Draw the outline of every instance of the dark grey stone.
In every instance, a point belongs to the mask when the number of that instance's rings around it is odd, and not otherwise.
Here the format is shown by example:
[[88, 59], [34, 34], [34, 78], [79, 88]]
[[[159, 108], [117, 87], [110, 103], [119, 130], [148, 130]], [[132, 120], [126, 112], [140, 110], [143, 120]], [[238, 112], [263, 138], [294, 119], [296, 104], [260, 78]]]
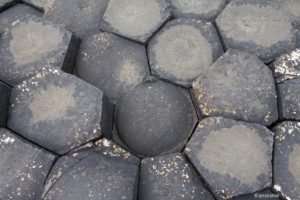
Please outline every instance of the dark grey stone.
[[144, 46], [122, 38], [110, 33], [101, 32], [84, 39], [81, 44], [79, 54], [77, 58], [76, 73], [79, 77], [104, 91], [105, 94], [114, 102], [139, 84], [150, 74], [149, 69], [146, 51]]
[[39, 17], [43, 17], [43, 13], [31, 7], [24, 4], [18, 4], [0, 14], [0, 33], [4, 32], [5, 29], [11, 28], [12, 25], [16, 23], [16, 21], [21, 19], [23, 17], [29, 15], [29, 16], [32, 15]]
[[189, 93], [185, 90], [177, 87], [170, 84], [159, 81], [147, 81], [130, 92], [120, 100], [117, 105], [117, 111], [116, 118], [119, 135], [124, 144], [130, 148], [135, 153], [142, 156], [153, 156], [165, 154], [172, 152], [179, 152], [183, 147], [186, 141], [192, 132], [197, 121], [197, 117]]
[[199, 124], [190, 140], [186, 146], [185, 152], [195, 167], [209, 186], [214, 194], [220, 199], [228, 199], [240, 195], [257, 192], [271, 186], [272, 182], [272, 162], [273, 134], [265, 127], [257, 124], [253, 124], [220, 117], [204, 118]]
[[197, 174], [181, 153], [177, 153], [158, 157], [142, 159], [140, 180], [139, 189], [139, 200], [184, 200], [182, 199], [191, 200], [212, 200], [214, 199], [211, 195], [205, 188], [198, 175]]
[[77, 37], [83, 38], [87, 36], [100, 30], [101, 21], [107, 5], [109, 0], [90, 0], [86, 1], [80, 0], [47, 0], [47, 7], [45, 10], [45, 18], [46, 18], [55, 23], [64, 25], [66, 29], [71, 31], [75, 33]]
[[265, 200], [280, 200], [279, 195], [280, 194], [276, 194], [270, 190], [263, 190], [265, 191], [257, 192], [250, 194], [243, 195], [236, 197], [232, 198], [232, 200], [252, 200], [256, 199]]
[[5, 9], [17, 1], [15, 0], [0, 0], [0, 11], [4, 10]]
[[288, 200], [300, 200], [300, 190], [299, 192], [300, 184], [300, 122], [293, 122], [287, 121], [281, 123], [274, 128], [273, 131], [275, 134], [274, 161], [274, 189], [282, 194], [283, 197]]
[[104, 134], [111, 131], [112, 125], [112, 107], [107, 99], [100, 90], [73, 76], [59, 71], [53, 68], [46, 68], [31, 78], [23, 82], [13, 89], [11, 95], [11, 104], [9, 112], [8, 127], [42, 146], [59, 154], [63, 154], [78, 146], [83, 144]]
[[72, 62], [74, 52], [70, 45], [75, 42], [71, 32], [67, 31], [61, 27], [36, 16], [26, 16], [12, 24], [11, 28], [4, 32], [0, 37], [0, 79], [9, 84], [15, 85], [30, 77], [43, 68], [43, 67], [50, 66], [62, 69], [68, 72], [72, 72], [73, 63]]
[[9, 100], [11, 89], [8, 85], [5, 84], [0, 81], [0, 127], [6, 127], [7, 120], [8, 114]]
[[226, 0], [170, 0], [172, 7], [172, 12], [175, 17], [184, 17], [201, 19], [206, 20], [214, 20], [218, 14], [222, 11], [226, 4]]
[[168, 1], [164, 0], [151, 0], [153, 1], [145, 0], [110, 0], [102, 20], [101, 29], [105, 31], [115, 33], [139, 42], [144, 43], [151, 37], [154, 33], [171, 15], [171, 10]]
[[49, 9], [49, 8], [55, 0], [21, 0], [25, 3], [42, 11], [44, 11], [48, 9]]
[[277, 101], [276, 94], [275, 85], [272, 73], [270, 69], [256, 57], [247, 53], [238, 50], [230, 49], [213, 64], [206, 69], [193, 83], [193, 90], [192, 90], [197, 106], [204, 116], [220, 116], [251, 122], [259, 123], [265, 125], [269, 125], [278, 119]]
[[41, 193], [44, 182], [55, 158], [55, 156], [16, 136], [15, 134], [8, 130], [0, 127], [0, 195], [0, 199], [7, 200], [36, 200]]
[[296, 38], [295, 31], [292, 25], [292, 22], [286, 13], [282, 12], [274, 2], [273, 0], [236, 0], [230, 2], [217, 18], [216, 22], [223, 39], [224, 43], [227, 48], [236, 48], [258, 56], [263, 62], [268, 63], [270, 62], [280, 55], [293, 49], [296, 45]]
[[184, 18], [180, 18], [169, 22], [160, 30], [150, 42], [148, 46], [148, 50], [151, 69], [152, 74], [167, 80], [190, 87], [192, 82], [199, 74], [219, 57], [224, 52], [216, 30], [214, 26], [211, 22], [204, 22], [199, 20]]

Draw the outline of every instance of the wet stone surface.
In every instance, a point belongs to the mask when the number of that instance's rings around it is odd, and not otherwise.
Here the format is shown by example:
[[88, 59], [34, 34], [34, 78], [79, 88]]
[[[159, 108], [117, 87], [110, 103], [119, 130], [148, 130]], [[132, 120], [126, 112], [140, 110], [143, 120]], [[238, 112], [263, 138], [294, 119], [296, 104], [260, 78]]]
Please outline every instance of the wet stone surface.
[[209, 22], [205, 22], [193, 19], [180, 18], [169, 22], [160, 30], [150, 42], [148, 48], [149, 59], [151, 68], [153, 74], [164, 79], [186, 86], [191, 86], [191, 82], [206, 68], [218, 58], [223, 53], [223, 49], [219, 39], [215, 28], [213, 24]]
[[223, 0], [170, 0], [172, 7], [172, 12], [175, 17], [188, 17], [200, 19], [205, 20], [214, 20], [216, 17], [222, 10], [225, 6], [227, 1]]
[[300, 122], [293, 122], [287, 121], [282, 123], [281, 123], [274, 128], [273, 131], [275, 133], [274, 164], [274, 189], [279, 192], [288, 200], [300, 200], [300, 190], [299, 192], [300, 184]]
[[59, 154], [63, 154], [78, 146], [83, 144], [104, 134], [111, 131], [111, 117], [112, 113], [110, 104], [102, 91], [73, 76], [52, 68], [46, 68], [27, 81], [24, 81], [12, 90], [11, 99], [11, 103], [9, 112], [8, 127], [42, 146]]
[[76, 73], [79, 77], [104, 91], [105, 94], [114, 102], [122, 96], [126, 94], [140, 83], [150, 74], [149, 69], [145, 47], [141, 45], [122, 38], [110, 33], [101, 32], [87, 38], [82, 41], [77, 60], [76, 69]]
[[197, 117], [189, 94], [186, 90], [176, 87], [170, 84], [159, 81], [149, 81], [137, 87], [121, 99], [117, 106], [116, 120], [120, 138], [128, 148], [140, 156], [153, 156], [165, 154], [172, 152], [179, 152], [183, 147], [186, 141], [190, 135], [197, 121]]
[[275, 59], [278, 56], [295, 48], [296, 40], [295, 31], [292, 25], [292, 22], [288, 16], [288, 15], [281, 11], [275, 3], [271, 0], [238, 0], [234, 1], [231, 1], [217, 18], [216, 22], [225, 44], [229, 48], [236, 48], [258, 56], [263, 62], [268, 63]]
[[58, 24], [63, 24], [67, 30], [71, 31], [81, 38], [85, 37], [100, 30], [101, 20], [107, 6], [108, 0], [88, 0], [84, 1], [80, 0], [47, 0], [47, 9], [45, 9], [45, 18], [46, 18]]
[[131, 39], [135, 40], [139, 42], [145, 43], [162, 24], [170, 17], [171, 13], [170, 5], [164, 0], [110, 0], [104, 15], [101, 27], [101, 30], [118, 34]]
[[221, 199], [228, 199], [236, 196], [255, 192], [271, 186], [272, 180], [272, 162], [273, 134], [266, 127], [256, 124], [252, 124], [219, 117], [207, 118], [199, 123], [191, 139], [185, 148], [185, 152], [195, 167], [205, 180], [215, 195]]
[[72, 64], [68, 59], [73, 58], [70, 55], [74, 52], [68, 52], [69, 46], [72, 41], [72, 34], [61, 27], [38, 17], [32, 16], [27, 16], [13, 23], [12, 27], [3, 33], [0, 37], [0, 79], [8, 84], [15, 85], [30, 77], [40, 69], [46, 66], [51, 66], [63, 69], [67, 71], [72, 71]]
[[9, 100], [11, 89], [8, 85], [5, 84], [0, 81], [0, 127], [6, 127], [7, 120], [8, 114]]
[[259, 123], [265, 125], [269, 125], [276, 121], [278, 117], [276, 94], [274, 80], [270, 69], [256, 57], [247, 53], [238, 50], [230, 49], [217, 60], [217, 61], [206, 69], [193, 83], [193, 87], [192, 92], [195, 98], [197, 106], [204, 116], [221, 116], [251, 122]]
[[0, 127], [0, 189], [0, 199], [11, 200], [37, 200], [42, 190], [43, 185], [55, 157], [51, 154], [16, 136], [15, 134], [8, 130]]
[[184, 199], [193, 200], [212, 200], [214, 199], [211, 195], [205, 188], [202, 183], [199, 176], [197, 174], [181, 153], [177, 153], [158, 157], [142, 159], [140, 180], [139, 189], [139, 200], [180, 200]]

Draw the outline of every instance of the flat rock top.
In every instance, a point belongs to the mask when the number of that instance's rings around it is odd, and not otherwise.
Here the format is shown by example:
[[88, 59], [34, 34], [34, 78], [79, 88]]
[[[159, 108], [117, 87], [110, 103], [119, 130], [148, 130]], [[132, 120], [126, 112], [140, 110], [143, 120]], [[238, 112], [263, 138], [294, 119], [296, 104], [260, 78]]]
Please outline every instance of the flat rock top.
[[300, 1], [298, 0], [275, 0], [275, 2], [279, 5], [282, 10], [289, 14], [289, 15], [292, 19], [295, 26], [300, 28], [300, 11], [299, 13], [300, 7]]
[[192, 131], [197, 120], [197, 117], [188, 92], [180, 88], [178, 88], [170, 84], [159, 81], [149, 81], [137, 87], [121, 99], [117, 106], [117, 111], [116, 118], [119, 135], [123, 142], [134, 152], [146, 156], [153, 156], [181, 150]]
[[274, 81], [271, 70], [258, 59], [254, 56], [238, 50], [230, 49], [224, 54], [213, 64], [206, 69], [193, 83], [193, 94], [195, 97], [197, 105], [202, 113], [207, 116], [220, 116], [268, 125], [269, 125], [276, 121], [278, 116], [276, 94]]
[[224, 52], [213, 24], [209, 22], [205, 22], [193, 19], [188, 19], [182, 18], [180, 19], [176, 19], [167, 23], [155, 36], [150, 42], [148, 48], [150, 64], [153, 74], [173, 82], [187, 86], [191, 86], [191, 82], [195, 78], [207, 67], [212, 63]]
[[185, 152], [191, 161], [215, 194], [222, 199], [227, 199], [238, 195], [250, 193], [260, 190], [271, 185], [272, 181], [272, 157], [273, 135], [270, 131], [261, 125], [235, 121], [234, 120], [219, 117], [217, 118], [206, 118], [200, 122], [191, 139], [185, 148]]

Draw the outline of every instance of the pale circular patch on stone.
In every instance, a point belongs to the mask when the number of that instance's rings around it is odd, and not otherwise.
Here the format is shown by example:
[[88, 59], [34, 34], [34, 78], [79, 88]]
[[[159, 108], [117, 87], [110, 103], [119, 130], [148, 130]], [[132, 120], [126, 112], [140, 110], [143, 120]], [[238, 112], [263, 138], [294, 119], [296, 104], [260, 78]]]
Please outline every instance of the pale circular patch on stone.
[[123, 64], [118, 72], [118, 76], [117, 80], [119, 80], [121, 84], [129, 85], [130, 86], [140, 82], [144, 79], [144, 77], [140, 72], [140, 68], [139, 63], [136, 63], [136, 61], [129, 59], [125, 59], [123, 62]]
[[298, 183], [300, 183], [300, 144], [295, 144], [293, 147], [293, 151], [290, 153], [288, 163], [290, 171], [291, 171]]

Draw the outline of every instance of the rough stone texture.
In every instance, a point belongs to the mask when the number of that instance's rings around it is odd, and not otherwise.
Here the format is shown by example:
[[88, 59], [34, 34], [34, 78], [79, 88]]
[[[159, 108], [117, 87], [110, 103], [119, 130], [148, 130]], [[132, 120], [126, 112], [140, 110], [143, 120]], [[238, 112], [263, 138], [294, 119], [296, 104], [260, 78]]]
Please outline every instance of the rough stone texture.
[[8, 114], [9, 101], [10, 91], [11, 93], [11, 88], [7, 85], [3, 83], [0, 80], [0, 127], [6, 127], [7, 118]]
[[300, 48], [298, 48], [288, 53], [284, 54], [277, 58], [275, 60], [270, 66], [271, 69], [273, 70], [275, 79], [277, 83], [280, 83], [286, 80], [292, 79], [300, 77]]
[[180, 19], [176, 19], [166, 24], [150, 42], [148, 48], [151, 69], [152, 73], [160, 77], [185, 86], [191, 86], [191, 82], [206, 68], [218, 58], [223, 53], [223, 49], [216, 30], [213, 24], [209, 22], [205, 22], [193, 19], [182, 18]]
[[36, 73], [37, 71], [46, 66], [51, 66], [63, 69], [66, 71], [71, 72], [73, 67], [71, 59], [73, 59], [72, 50], [70, 43], [72, 43], [72, 34], [61, 27], [36, 16], [27, 16], [12, 24], [12, 29], [9, 29], [0, 36], [0, 79], [12, 85], [15, 85], [30, 77]]
[[39, 17], [43, 17], [43, 13], [31, 7], [24, 4], [18, 4], [0, 14], [0, 33], [4, 32], [4, 30], [11, 27], [16, 21], [21, 19], [22, 17], [32, 15]]
[[226, 0], [170, 0], [172, 7], [172, 12], [175, 17], [184, 17], [197, 18], [205, 20], [214, 20], [218, 14], [222, 11], [226, 4]]
[[298, 0], [275, 0], [275, 1], [283, 11], [284, 11], [289, 15], [292, 20], [294, 26], [300, 28], [300, 1]]
[[145, 43], [160, 26], [170, 17], [171, 13], [169, 4], [164, 0], [110, 0], [104, 15], [101, 27], [102, 30], [115, 33], [131, 39], [135, 40], [139, 42]]
[[300, 190], [299, 192], [300, 184], [300, 122], [291, 122], [287, 121], [279, 124], [273, 130], [276, 136], [275, 138], [274, 159], [274, 189], [281, 193], [287, 200], [300, 200]]
[[0, 0], [0, 11], [4, 10], [6, 7], [16, 2], [14, 1], [16, 0]]
[[107, 132], [111, 131], [111, 116], [112, 114], [111, 107], [107, 99], [103, 94], [103, 92], [81, 80], [68, 74], [60, 72], [55, 69], [47, 68], [40, 72], [30, 79], [21, 83], [12, 90], [11, 99], [11, 104], [9, 113], [8, 126], [25, 137], [59, 154], [63, 154], [78, 146], [98, 137]]
[[204, 187], [200, 179], [200, 178], [191, 166], [186, 160], [181, 153], [177, 153], [158, 157], [142, 159], [140, 180], [139, 189], [139, 200], [184, 200], [182, 199], [191, 200], [212, 200], [214, 199], [208, 191]]
[[197, 121], [197, 118], [189, 93], [183, 89], [174, 86], [170, 84], [159, 81], [149, 81], [138, 86], [121, 99], [121, 100], [117, 105], [117, 112], [116, 116], [117, 126], [121, 140], [134, 152], [139, 155], [146, 156], [151, 156], [160, 155], [172, 152], [179, 152], [183, 147], [186, 141], [190, 135]]
[[291, 50], [295, 47], [296, 41], [295, 31], [292, 25], [292, 22], [288, 16], [278, 8], [272, 0], [237, 0], [235, 1], [231, 1], [217, 18], [216, 22], [226, 47], [239, 49], [258, 56], [263, 62], [268, 63], [280, 55]]
[[236, 197], [232, 198], [232, 200], [252, 200], [256, 199], [271, 200], [282, 200], [279, 198], [279, 194], [275, 194], [270, 190], [263, 190], [265, 191], [258, 192], [252, 193], [254, 194], [249, 194], [243, 195]]
[[254, 56], [238, 50], [230, 49], [213, 64], [202, 73], [193, 83], [193, 89], [192, 91], [200, 111], [206, 116], [220, 116], [268, 125], [272, 124], [278, 117], [276, 93], [274, 81], [271, 70], [258, 59]]
[[300, 76], [299, 78], [285, 81], [285, 82], [278, 84], [279, 99], [280, 111], [280, 117], [284, 119], [296, 120], [300, 120]]
[[37, 200], [42, 190], [43, 185], [47, 175], [50, 169], [55, 156], [45, 151], [18, 137], [10, 131], [4, 128], [0, 128], [0, 195], [0, 199], [7, 200]]
[[86, 150], [79, 152], [76, 151], [69, 156], [65, 156], [60, 158], [52, 170], [46, 183], [43, 194], [43, 200], [52, 200], [56, 199], [73, 200], [94, 200], [103, 199], [108, 200], [127, 199], [129, 200], [136, 199], [139, 170], [139, 162], [136, 157], [134, 163], [132, 159], [134, 157], [129, 153], [106, 140], [103, 140], [96, 144], [101, 146], [90, 148], [101, 148], [96, 151]]
[[48, 0], [48, 7], [45, 11], [45, 17], [50, 20], [54, 22], [59, 24], [63, 24], [67, 29], [75, 33], [79, 37], [84, 37], [100, 30], [101, 20], [105, 11], [108, 1], [109, 0], [62, 0]]
[[266, 127], [256, 124], [252, 124], [219, 117], [206, 118], [200, 122], [191, 139], [185, 148], [185, 152], [193, 164], [208, 184], [215, 195], [222, 199], [228, 199], [235, 196], [255, 192], [271, 186], [272, 180], [272, 162], [273, 134]]
[[119, 98], [127, 93], [141, 82], [150, 74], [145, 47], [141, 45], [122, 38], [110, 33], [101, 32], [87, 38], [82, 41], [79, 53], [77, 59], [76, 72], [79, 77], [104, 91], [105, 94], [114, 102]]
[[43, 11], [44, 11], [50, 8], [50, 7], [54, 2], [56, 0], [23, 0], [23, 2], [24, 2]]

